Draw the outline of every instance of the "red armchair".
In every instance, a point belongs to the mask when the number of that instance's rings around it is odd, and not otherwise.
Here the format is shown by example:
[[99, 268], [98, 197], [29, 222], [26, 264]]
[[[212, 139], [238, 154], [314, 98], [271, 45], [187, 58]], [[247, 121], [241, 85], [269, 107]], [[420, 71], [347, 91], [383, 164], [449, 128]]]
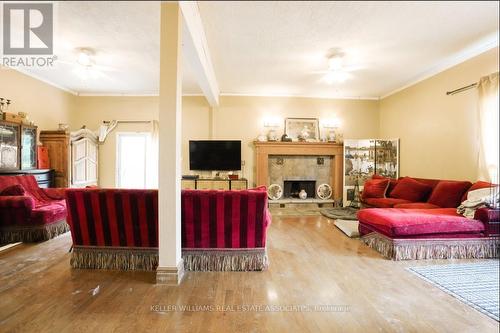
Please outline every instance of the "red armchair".
[[[70, 230], [66, 222], [67, 213], [64, 198], [64, 189], [43, 189], [39, 187], [33, 175], [22, 175], [18, 176], [0, 176], [0, 244], [15, 242], [35, 242], [48, 240]], [[10, 192], [9, 189], [13, 189], [13, 196]]]

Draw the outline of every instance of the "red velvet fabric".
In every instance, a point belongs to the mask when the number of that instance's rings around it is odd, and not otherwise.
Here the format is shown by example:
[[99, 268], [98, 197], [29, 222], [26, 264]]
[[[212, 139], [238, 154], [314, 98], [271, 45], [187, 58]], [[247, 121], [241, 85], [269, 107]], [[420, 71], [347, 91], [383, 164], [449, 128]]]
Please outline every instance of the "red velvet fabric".
[[425, 209], [388, 209], [372, 208], [370, 209], [364, 209], [358, 212], [358, 219], [360, 223], [374, 228], [383, 234], [390, 237], [438, 234], [477, 234], [484, 231], [484, 226], [482, 222], [475, 220], [466, 218], [457, 214], [455, 208]]
[[64, 188], [43, 188], [41, 189], [45, 194], [46, 196], [54, 200], [64, 200], [65, 198], [65, 191], [68, 189]]
[[407, 203], [411, 203], [410, 201], [402, 199], [392, 198], [368, 198], [364, 200], [363, 199], [363, 204], [374, 207], [387, 208], [392, 208], [394, 205]]
[[[81, 246], [147, 247], [158, 248], [158, 192], [154, 190], [92, 189], [69, 189], [65, 192], [68, 209], [68, 222], [70, 226], [74, 245]], [[267, 205], [267, 193], [265, 187], [260, 189], [237, 191], [214, 191], [184, 190], [181, 197], [182, 213], [182, 249], [225, 248], [260, 248], [265, 247], [267, 229], [271, 220]]]
[[63, 200], [62, 202], [57, 202], [34, 208], [31, 213], [30, 220], [30, 224], [48, 224], [56, 222], [63, 220], [67, 217], [67, 212], [65, 204]]
[[407, 203], [394, 205], [393, 208], [410, 209], [427, 209], [442, 208], [438, 206], [433, 204], [420, 202], [416, 202], [414, 203]]
[[210, 191], [188, 190], [182, 191], [182, 247], [186, 249], [217, 248], [265, 248], [267, 229], [271, 221], [267, 206], [267, 196], [266, 187], [256, 189], [239, 191]]
[[437, 184], [442, 180], [438, 179], [429, 179], [425, 178], [409, 177], [400, 177], [400, 179], [406, 178], [410, 178], [416, 181], [427, 185], [433, 188], [434, 189]]
[[23, 186], [19, 184], [14, 184], [16, 185], [12, 185], [5, 188], [0, 192], [0, 196], [21, 196], [25, 195], [26, 192]]
[[390, 194], [394, 188], [397, 184], [398, 180], [397, 179], [389, 178], [377, 174], [373, 174], [372, 177], [372, 179], [389, 179], [389, 185], [386, 191], [385, 196], [389, 198]]
[[411, 202], [418, 202], [425, 201], [429, 194], [433, 190], [431, 186], [415, 180], [409, 177], [405, 177], [400, 179], [395, 187], [391, 193], [391, 197], [401, 199], [407, 200]]
[[[486, 236], [483, 232], [478, 232], [476, 233], [439, 233], [419, 235], [412, 235], [392, 237], [388, 236], [389, 238], [396, 239], [440, 239], [447, 238], [451, 239], [464, 238], [482, 238]], [[358, 229], [361, 236], [368, 234], [372, 232], [376, 232], [382, 234], [382, 232], [372, 225], [368, 225], [363, 223], [359, 223]]]
[[472, 183], [468, 181], [440, 181], [436, 186], [433, 191], [427, 202], [444, 208], [455, 208], [460, 205], [463, 194], [471, 187]]
[[110, 189], [67, 189], [66, 194], [66, 201], [68, 209], [68, 220], [74, 245], [80, 246], [142, 247], [158, 248], [158, 190]]
[[364, 184], [362, 195], [362, 199], [364, 200], [368, 198], [385, 198], [385, 196], [390, 180], [388, 179], [373, 179], [366, 181]]
[[485, 226], [485, 236], [497, 236], [497, 238], [500, 233], [500, 209], [480, 208], [476, 210], [474, 217], [476, 220], [480, 220]]
[[480, 189], [493, 187], [498, 186], [498, 185], [483, 181], [477, 181], [464, 193], [461, 199], [461, 202], [465, 201], [469, 192]]
[[39, 187], [33, 175], [22, 175], [20, 176], [0, 176], [0, 192], [5, 189], [14, 185], [20, 185], [25, 191], [24, 195], [15, 197], [9, 196], [0, 196], [0, 228], [3, 226], [20, 225], [27, 226], [31, 225], [48, 224], [61, 221], [65, 219], [67, 214], [66, 207], [64, 200], [55, 200], [48, 195], [44, 190]]

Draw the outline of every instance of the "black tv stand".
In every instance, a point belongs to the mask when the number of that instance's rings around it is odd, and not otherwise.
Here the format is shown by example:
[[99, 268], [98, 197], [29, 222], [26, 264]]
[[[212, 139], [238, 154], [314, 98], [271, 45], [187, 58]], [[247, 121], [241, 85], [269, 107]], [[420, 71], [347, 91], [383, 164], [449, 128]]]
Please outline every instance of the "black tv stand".
[[200, 178], [199, 175], [182, 175], [182, 179], [191, 180], [196, 180]]

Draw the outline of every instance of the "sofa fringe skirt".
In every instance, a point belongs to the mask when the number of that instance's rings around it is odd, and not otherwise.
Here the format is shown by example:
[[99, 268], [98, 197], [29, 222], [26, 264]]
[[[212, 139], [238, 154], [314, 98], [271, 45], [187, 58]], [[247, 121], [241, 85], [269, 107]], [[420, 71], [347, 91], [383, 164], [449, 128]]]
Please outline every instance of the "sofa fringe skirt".
[[474, 238], [434, 239], [392, 239], [378, 233], [373, 232], [361, 237], [361, 240], [367, 245], [383, 255], [384, 257], [395, 260], [445, 259], [477, 259], [500, 258], [500, 238]]
[[[158, 265], [158, 249], [130, 248], [94, 247], [74, 247], [73, 249], [70, 263], [73, 268], [82, 269], [100, 269], [130, 271], [128, 270], [155, 271]], [[210, 249], [198, 249], [182, 250], [182, 255], [185, 271], [261, 271], [267, 269], [269, 265], [267, 253], [265, 248], [261, 249], [237, 249], [233, 250], [227, 249], [218, 250]]]
[[60, 221], [44, 225], [11, 226], [3, 227], [0, 228], [0, 244], [20, 242], [35, 242], [46, 241], [60, 235], [70, 231], [69, 226], [64, 219]]

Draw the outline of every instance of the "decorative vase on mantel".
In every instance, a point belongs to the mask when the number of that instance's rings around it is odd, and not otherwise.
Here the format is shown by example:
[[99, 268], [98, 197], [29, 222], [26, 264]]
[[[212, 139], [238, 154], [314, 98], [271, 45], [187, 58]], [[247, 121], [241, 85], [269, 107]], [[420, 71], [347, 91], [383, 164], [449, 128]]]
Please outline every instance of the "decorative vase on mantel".
[[305, 200], [307, 197], [307, 193], [303, 188], [299, 193], [299, 197], [300, 199]]

